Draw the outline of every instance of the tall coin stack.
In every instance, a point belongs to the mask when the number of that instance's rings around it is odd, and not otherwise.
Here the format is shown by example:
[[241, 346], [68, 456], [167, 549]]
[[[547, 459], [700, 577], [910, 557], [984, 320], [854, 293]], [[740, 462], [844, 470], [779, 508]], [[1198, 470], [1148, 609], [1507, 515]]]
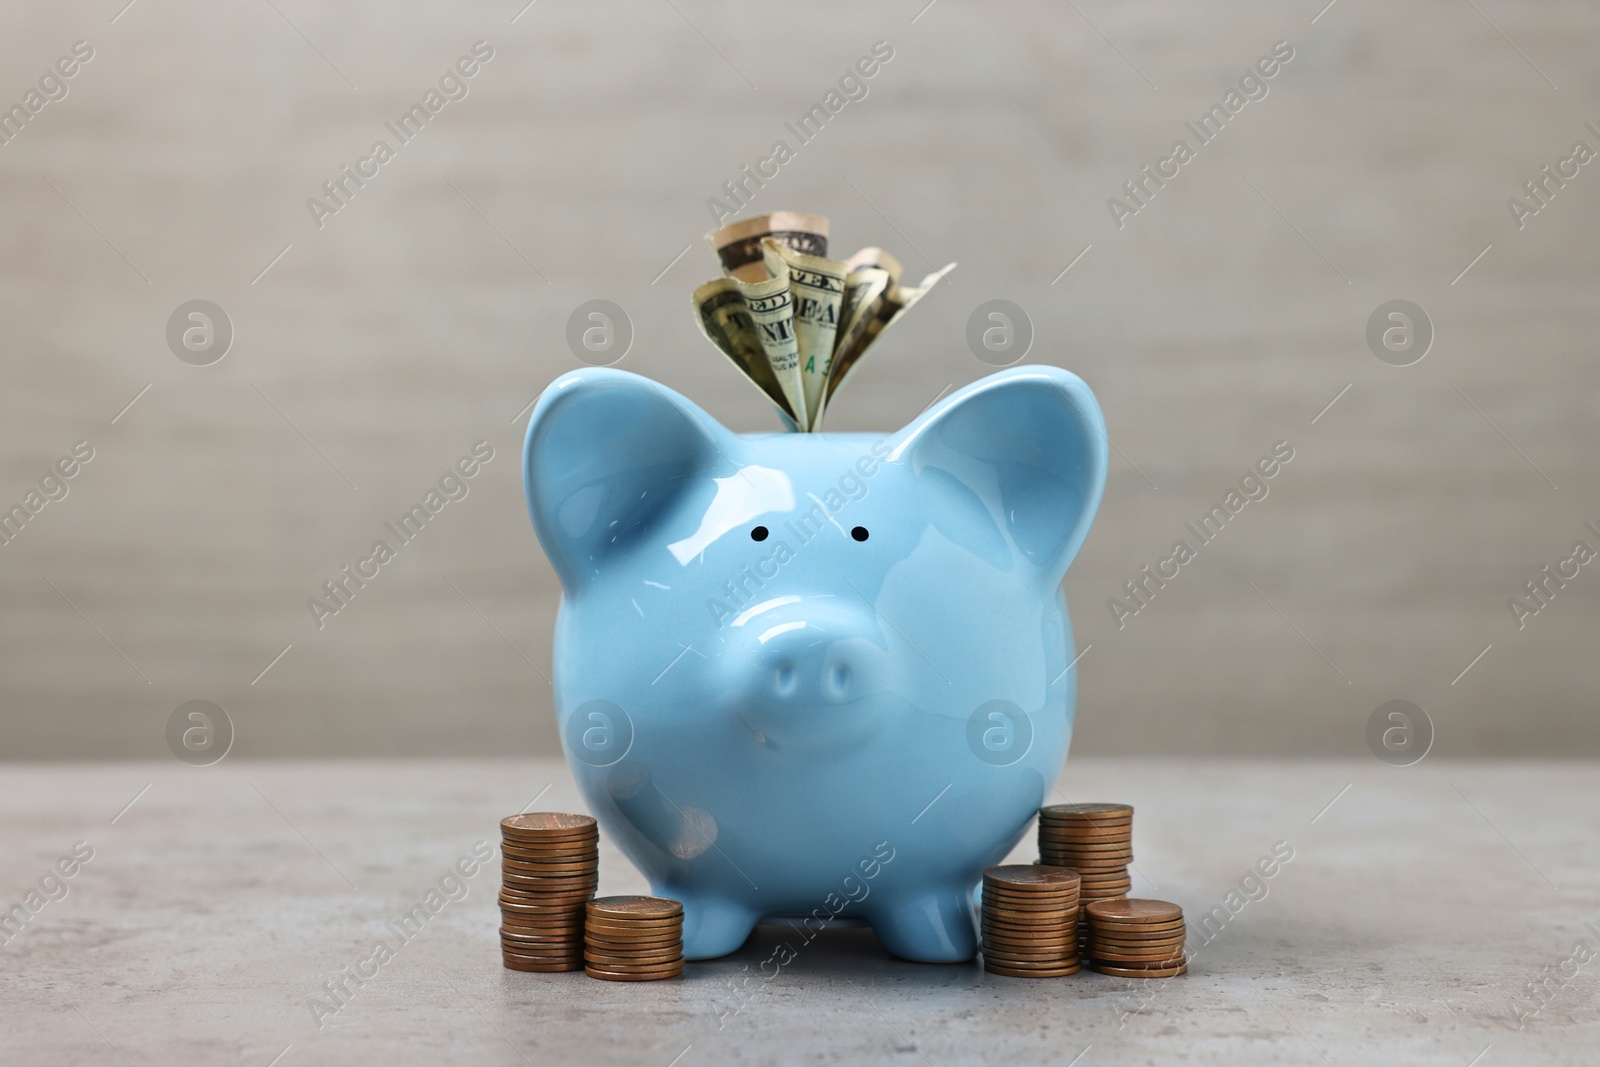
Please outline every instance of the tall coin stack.
[[1056, 977], [1076, 973], [1080, 968], [1078, 934], [1079, 878], [1073, 871], [1041, 865], [1007, 865], [988, 868], [984, 874], [982, 900], [982, 948], [985, 971], [1015, 977]]
[[[1080, 898], [1084, 905], [1094, 901], [1125, 897], [1132, 885], [1127, 867], [1133, 857], [1131, 838], [1133, 807], [1125, 804], [1084, 802], [1052, 805], [1042, 808], [1039, 813], [1038, 840], [1041, 864], [1071, 868], [1080, 874]], [[1088, 932], [1086, 917], [1080, 912], [1079, 936], [1084, 938]]]
[[676, 977], [683, 972], [682, 937], [683, 909], [679, 902], [665, 898], [645, 896], [614, 896], [593, 899], [587, 903], [584, 927], [583, 966], [589, 977], [614, 981], [644, 981]]
[[502, 915], [500, 931], [504, 966], [511, 969], [544, 972], [580, 970], [583, 966], [584, 908], [598, 886], [598, 827], [592, 816], [545, 812], [514, 815], [502, 820], [503, 883], [499, 899]]
[[1171, 903], [1141, 899], [1097, 900], [1085, 908], [1090, 929], [1086, 952], [1095, 971], [1116, 976], [1143, 978], [1171, 977], [1187, 973], [1184, 945], [1186, 933], [1181, 907]]

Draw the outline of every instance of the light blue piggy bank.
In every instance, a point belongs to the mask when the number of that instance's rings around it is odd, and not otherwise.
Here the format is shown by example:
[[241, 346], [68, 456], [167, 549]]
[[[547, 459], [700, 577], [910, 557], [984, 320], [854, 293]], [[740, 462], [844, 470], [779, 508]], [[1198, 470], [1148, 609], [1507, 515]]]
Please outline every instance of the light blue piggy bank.
[[535, 530], [564, 587], [554, 646], [554, 694], [564, 748], [593, 815], [660, 894], [683, 902], [685, 957], [710, 958], [736, 950], [763, 917], [799, 917], [813, 931], [840, 915], [869, 921], [888, 952], [917, 961], [964, 961], [977, 951], [970, 896], [985, 867], [999, 862], [1021, 837], [1064, 762], [1074, 713], [1073, 642], [1060, 582], [1088, 532], [1103, 492], [1108, 445], [1097, 401], [1081, 379], [1061, 369], [1038, 365], [999, 372], [946, 397], [896, 434], [733, 434], [681, 395], [638, 375], [605, 369], [580, 369], [554, 381], [533, 411], [525, 443], [525, 487]]

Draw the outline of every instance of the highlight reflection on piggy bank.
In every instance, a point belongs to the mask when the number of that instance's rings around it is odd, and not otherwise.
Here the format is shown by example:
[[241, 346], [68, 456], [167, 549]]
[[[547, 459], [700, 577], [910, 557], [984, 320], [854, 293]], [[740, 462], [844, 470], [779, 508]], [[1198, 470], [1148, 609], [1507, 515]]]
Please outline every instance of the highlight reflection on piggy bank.
[[554, 689], [564, 748], [593, 815], [660, 894], [684, 903], [685, 956], [705, 959], [737, 950], [762, 917], [806, 917], [812, 929], [838, 915], [868, 920], [888, 952], [917, 961], [962, 961], [976, 954], [970, 896], [985, 867], [1000, 861], [1020, 838], [1063, 763], [1071, 730], [1075, 688], [1072, 638], [1060, 582], [1088, 532], [1104, 487], [1107, 442], [1097, 401], [1079, 377], [1040, 365], [999, 372], [950, 395], [895, 434], [734, 434], [676, 392], [638, 376], [609, 369], [580, 369], [554, 381], [535, 408], [525, 440], [525, 483], [533, 526], [565, 589], [554, 638]]

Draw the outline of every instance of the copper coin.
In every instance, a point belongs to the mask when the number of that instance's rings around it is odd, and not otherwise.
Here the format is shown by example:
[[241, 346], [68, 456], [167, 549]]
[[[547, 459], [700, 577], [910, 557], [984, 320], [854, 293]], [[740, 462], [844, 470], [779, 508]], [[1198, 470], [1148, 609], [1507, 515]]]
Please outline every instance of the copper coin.
[[504, 887], [533, 896], [552, 905], [585, 904], [592, 898], [597, 887], [594, 879], [576, 882], [556, 882], [540, 879], [504, 879]]
[[531, 866], [538, 867], [584, 864], [598, 869], [599, 861], [597, 850], [590, 850], [586, 852], [525, 852], [520, 851], [502, 851], [501, 865]]
[[597, 942], [592, 940], [584, 940], [585, 952], [592, 955], [622, 958], [656, 958], [682, 955], [682, 940], [676, 938], [657, 942], [640, 943]]
[[1076, 936], [1076, 924], [1063, 922], [1049, 924], [1027, 925], [1010, 924], [986, 918], [980, 923], [983, 930], [1018, 937], [1053, 937]]
[[996, 903], [986, 899], [981, 910], [983, 914], [1021, 923], [1034, 923], [1063, 920], [1070, 916], [1075, 919], [1078, 906], [1076, 902], [1055, 905], [1050, 907], [1028, 908], [1013, 907]]
[[530, 812], [506, 817], [501, 820], [502, 832], [514, 836], [550, 837], [597, 833], [599, 829], [594, 818], [588, 815], [553, 812]]
[[1076, 872], [1069, 868], [1053, 865], [1033, 865], [1038, 869], [1056, 872], [1067, 879], [1052, 885], [1042, 885], [1030, 888], [1021, 888], [986, 881], [982, 887], [982, 895], [986, 899], [1011, 901], [1029, 906], [1074, 899], [1076, 895], [1080, 879]]
[[682, 945], [670, 945], [657, 948], [647, 953], [612, 952], [598, 949], [592, 946], [586, 946], [582, 953], [587, 962], [618, 969], [626, 969], [639, 966], [664, 964], [682, 958]]
[[1126, 893], [1131, 887], [1131, 879], [1125, 877], [1119, 880], [1110, 881], [1106, 883], [1095, 883], [1084, 887], [1079, 901], [1086, 899], [1090, 900], [1121, 899], [1126, 897]]
[[[1141, 932], [1183, 928], [1186, 920], [1180, 917], [1175, 919], [1151, 921], [1118, 919], [1101, 916], [1090, 919], [1087, 910], [1084, 910], [1085, 919], [1094, 922], [1097, 927], [1109, 929], [1120, 929]], [[1110, 901], [1102, 901], [1103, 904], [1121, 903]]]
[[1037, 978], [1060, 977], [1076, 973], [1081, 969], [1081, 961], [1069, 962], [1064, 961], [1044, 963], [1021, 963], [997, 960], [984, 960], [984, 968], [986, 972], [1021, 978]]
[[648, 981], [672, 978], [682, 976], [683, 966], [681, 962], [672, 966], [654, 971], [637, 973], [619, 972], [585, 965], [583, 969], [592, 978], [610, 981]]
[[593, 876], [598, 874], [597, 864], [588, 861], [557, 864], [539, 864], [505, 861], [502, 865], [502, 873], [518, 877], [532, 876], [553, 879], [583, 875]]
[[583, 927], [581, 911], [575, 915], [571, 912], [553, 913], [546, 915], [530, 914], [511, 910], [501, 907], [501, 921], [503, 925], [536, 929], [572, 929], [581, 931]]
[[633, 941], [681, 937], [682, 929], [680, 924], [671, 924], [625, 927], [591, 921], [585, 923], [585, 928], [591, 936], [604, 940]]
[[583, 938], [582, 932], [576, 928], [548, 933], [510, 926], [503, 925], [498, 928], [502, 938], [507, 938], [537, 943], [541, 942], [556, 943], [582, 942]]
[[1039, 814], [1041, 818], [1069, 818], [1114, 816], [1131, 818], [1135, 809], [1129, 804], [1106, 802], [1066, 802], [1042, 807]]
[[626, 944], [646, 943], [663, 940], [682, 940], [682, 929], [675, 927], [668, 927], [626, 931], [598, 927], [593, 924], [585, 924], [585, 936], [599, 941]]
[[1117, 901], [1098, 901], [1088, 906], [1087, 910], [1091, 921], [1098, 920], [1151, 923], [1168, 922], [1181, 919], [1183, 915], [1181, 907], [1172, 903], [1156, 900], [1134, 898]]
[[606, 941], [605, 937], [594, 937], [594, 930], [584, 935], [584, 943], [598, 952], [614, 952], [618, 953], [637, 952], [657, 952], [667, 945], [683, 945], [682, 934], [672, 933], [665, 936], [631, 941]]
[[1039, 951], [1067, 948], [1076, 949], [1079, 945], [1078, 939], [1069, 936], [1030, 938], [1014, 937], [1004, 934], [985, 930], [982, 936], [983, 945]]
[[1037, 952], [1077, 954], [1082, 947], [1076, 940], [1070, 939], [1040, 940], [1011, 940], [985, 934], [981, 943], [985, 951], [1010, 952]]
[[990, 962], [986, 960], [983, 966], [986, 972], [999, 975], [1018, 978], [1041, 978], [1062, 977], [1078, 973], [1081, 968], [1079, 964], [1064, 965], [1043, 969], [1022, 968], [1014, 965]]
[[526, 883], [571, 884], [593, 881], [598, 877], [598, 871], [595, 866], [589, 865], [570, 871], [546, 871], [538, 869], [529, 869], [502, 864], [502, 882], [512, 884]]
[[1037, 942], [1075, 939], [1078, 935], [1075, 928], [1068, 926], [1025, 928], [1007, 927], [985, 922], [980, 928], [984, 936], [1012, 942], [1032, 941]]
[[1162, 952], [1171, 953], [1183, 951], [1185, 942], [1182, 938], [1161, 942], [1136, 943], [1132, 942], [1111, 942], [1092, 934], [1086, 943], [1102, 951], [1096, 954], [1137, 953], [1157, 953]]
[[597, 852], [593, 850], [586, 852], [550, 852], [544, 853], [502, 852], [501, 864], [542, 869], [546, 867], [584, 864], [593, 869], [598, 869], [599, 859]]
[[1034, 957], [1045, 959], [1064, 959], [1079, 955], [1078, 945], [1070, 942], [1060, 945], [1007, 944], [995, 942], [985, 939], [981, 944], [981, 950], [987, 955], [1003, 956], [1020, 959]]
[[614, 957], [585, 953], [584, 958], [585, 965], [619, 973], [639, 973], [655, 971], [674, 966], [681, 967], [684, 961], [680, 953], [665, 953], [655, 957]]
[[652, 896], [609, 896], [595, 899], [587, 904], [587, 915], [599, 919], [613, 919], [624, 922], [653, 919], [669, 919], [681, 917], [683, 913], [682, 904], [678, 901]]
[[681, 951], [670, 950], [648, 955], [617, 955], [584, 953], [586, 960], [611, 969], [622, 971], [629, 971], [649, 969], [683, 961]]
[[1029, 900], [996, 894], [986, 890], [982, 902], [982, 907], [987, 910], [1007, 911], [1027, 915], [1068, 911], [1078, 906], [1078, 898], [1076, 894], [1062, 897], [1052, 897]]
[[1079, 967], [1084, 961], [1075, 953], [1054, 953], [1046, 955], [1028, 956], [1018, 956], [1002, 953], [992, 953], [986, 952], [983, 956], [985, 963], [1020, 968], [1049, 968], [1066, 966]]
[[507, 891], [503, 889], [499, 905], [503, 908], [523, 908], [527, 914], [549, 913], [554, 914], [568, 914], [575, 911], [581, 914], [584, 906], [593, 896], [593, 888], [563, 889], [541, 889], [518, 886]]
[[568, 963], [583, 960], [582, 950], [550, 950], [532, 949], [512, 944], [502, 943], [502, 957], [511, 956], [523, 962]]
[[1063, 844], [1070, 845], [1085, 844], [1126, 845], [1131, 842], [1132, 834], [1131, 824], [1118, 825], [1054, 827], [1042, 826], [1035, 840], [1043, 844]]
[[501, 945], [501, 960], [514, 960], [518, 963], [570, 963], [575, 960], [582, 964], [583, 952], [526, 952], [526, 950]]
[[1114, 924], [1103, 922], [1091, 922], [1091, 928], [1099, 935], [1114, 939], [1141, 940], [1173, 938], [1182, 938], [1186, 932], [1186, 926], [1181, 922], [1173, 923], [1153, 924], [1142, 926], [1131, 924]]
[[503, 958], [503, 966], [508, 969], [527, 972], [547, 973], [581, 971], [583, 967], [581, 960], [553, 962], [524, 960], [506, 954]]
[[600, 851], [600, 837], [593, 835], [590, 837], [574, 837], [548, 841], [541, 838], [504, 838], [501, 842], [501, 854], [523, 854], [539, 859], [548, 856], [583, 856]]
[[623, 932], [681, 928], [683, 920], [681, 915], [662, 918], [620, 919], [599, 914], [585, 907], [585, 920], [598, 929], [611, 929]]
[[1161, 945], [1152, 949], [1124, 949], [1118, 945], [1109, 945], [1096, 941], [1092, 941], [1082, 947], [1084, 951], [1098, 960], [1120, 960], [1137, 961], [1152, 960], [1182, 960], [1184, 953], [1183, 945]]
[[1158, 978], [1171, 977], [1186, 974], [1188, 969], [1186, 964], [1168, 968], [1154, 969], [1129, 968], [1095, 962], [1090, 965], [1097, 972], [1108, 975], [1131, 978]]
[[1095, 874], [1102, 873], [1109, 874], [1115, 872], [1125, 873], [1131, 862], [1131, 857], [1125, 857], [1102, 859], [1086, 859], [1080, 856], [1066, 856], [1054, 857], [1048, 854], [1041, 855], [1041, 861], [1058, 860], [1060, 862], [1042, 862], [1041, 865], [1054, 866], [1079, 871], [1081, 880], [1090, 880]]
[[593, 943], [614, 944], [630, 947], [641, 947], [660, 942], [679, 942], [683, 939], [681, 930], [670, 929], [646, 931], [630, 934], [596, 929], [590, 925], [585, 931], [585, 936]]
[[503, 914], [518, 914], [534, 921], [581, 921], [584, 905], [592, 896], [592, 892], [562, 895], [544, 894], [519, 900], [507, 900], [503, 894], [498, 904]]
[[500, 933], [499, 938], [503, 947], [510, 951], [532, 955], [548, 955], [552, 953], [565, 954], [569, 952], [581, 953], [584, 942], [581, 937], [521, 937], [514, 934]]
[[502, 856], [514, 855], [535, 859], [544, 859], [567, 856], [576, 858], [596, 854], [599, 850], [598, 836], [553, 841], [530, 839], [523, 840], [503, 839], [499, 846]]
[[1048, 949], [1035, 949], [1013, 945], [991, 945], [984, 942], [982, 949], [985, 958], [992, 960], [1007, 960], [1013, 963], [1065, 963], [1078, 958], [1077, 945], [1057, 945]]
[[986, 938], [980, 944], [980, 949], [984, 954], [1019, 959], [1035, 957], [1042, 959], [1061, 959], [1078, 955], [1078, 948], [1075, 943], [1068, 942], [1060, 945], [1014, 944], [994, 941]]
[[498, 933], [503, 943], [514, 942], [531, 948], [582, 946], [584, 942], [581, 935], [572, 932], [557, 934], [528, 934], [502, 927]]
[[554, 885], [577, 884], [597, 880], [598, 870], [593, 864], [568, 870], [556, 870], [503, 865], [501, 870], [503, 886], [508, 885], [515, 886], [527, 884]]
[[983, 880], [985, 885], [995, 885], [1002, 888], [1023, 887], [1039, 887], [1043, 888], [1056, 887], [1069, 883], [1072, 879], [1064, 877], [1060, 870], [1031, 864], [1015, 864], [991, 867], [985, 870]]
[[1185, 965], [1188, 957], [1182, 955], [1155, 957], [1151, 956], [1141, 957], [1129, 957], [1114, 955], [1105, 955], [1086, 950], [1081, 956], [1094, 962], [1129, 969], [1162, 969]]
[[570, 905], [551, 906], [542, 902], [536, 904], [522, 901], [509, 901], [502, 897], [498, 905], [503, 915], [515, 915], [528, 921], [543, 922], [581, 922], [583, 915], [583, 901]]

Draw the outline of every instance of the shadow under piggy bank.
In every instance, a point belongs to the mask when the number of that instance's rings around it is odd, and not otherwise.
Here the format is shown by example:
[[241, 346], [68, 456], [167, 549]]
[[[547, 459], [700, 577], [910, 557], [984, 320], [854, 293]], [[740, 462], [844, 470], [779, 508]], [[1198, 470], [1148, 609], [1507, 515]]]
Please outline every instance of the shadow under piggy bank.
[[1071, 630], [1059, 583], [1088, 532], [1104, 488], [1107, 440], [1097, 402], [1081, 379], [1057, 367], [1004, 370], [958, 391], [894, 434], [734, 434], [673, 390], [626, 372], [589, 368], [557, 378], [533, 410], [525, 445], [525, 485], [534, 528], [565, 589], [554, 637], [554, 691], [564, 749], [592, 813], [659, 894], [683, 902], [685, 956], [699, 960], [735, 951], [764, 916], [821, 924], [846, 917], [868, 921], [888, 952], [914, 961], [967, 961], [977, 951], [970, 896], [985, 867], [1000, 861], [1021, 837], [1062, 765], [1071, 734], [1075, 687]]

